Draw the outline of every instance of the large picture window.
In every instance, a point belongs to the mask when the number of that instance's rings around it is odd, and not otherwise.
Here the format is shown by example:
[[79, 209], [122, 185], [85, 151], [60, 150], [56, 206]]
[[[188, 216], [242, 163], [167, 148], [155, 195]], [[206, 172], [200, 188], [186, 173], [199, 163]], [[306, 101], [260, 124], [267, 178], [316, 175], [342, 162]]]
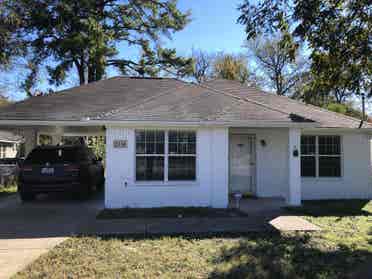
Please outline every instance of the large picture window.
[[196, 133], [193, 131], [184, 131], [180, 130], [174, 131], [136, 130], [136, 181], [191, 181], [196, 180]]
[[301, 175], [304, 177], [341, 177], [341, 140], [340, 136], [311, 136], [305, 135], [301, 137]]

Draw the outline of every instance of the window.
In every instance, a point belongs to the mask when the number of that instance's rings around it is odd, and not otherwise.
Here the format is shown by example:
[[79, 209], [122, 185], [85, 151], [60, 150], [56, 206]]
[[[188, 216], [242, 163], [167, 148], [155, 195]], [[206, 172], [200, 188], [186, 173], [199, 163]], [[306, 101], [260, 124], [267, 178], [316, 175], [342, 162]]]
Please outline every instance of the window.
[[196, 160], [196, 139], [195, 132], [185, 131], [169, 131], [168, 136], [169, 134], [169, 147], [168, 176], [168, 180], [195, 180], [196, 176], [195, 170], [196, 168], [195, 164]]
[[340, 136], [306, 136], [301, 136], [301, 175], [304, 177], [341, 177], [341, 140]]
[[196, 179], [196, 133], [193, 131], [164, 131], [142, 130], [136, 130], [136, 181], [187, 181]]

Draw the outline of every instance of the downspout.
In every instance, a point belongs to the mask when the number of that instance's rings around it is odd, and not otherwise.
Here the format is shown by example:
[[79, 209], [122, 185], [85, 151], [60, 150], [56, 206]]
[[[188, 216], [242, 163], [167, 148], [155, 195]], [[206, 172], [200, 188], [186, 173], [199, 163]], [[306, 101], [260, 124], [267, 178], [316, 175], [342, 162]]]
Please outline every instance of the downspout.
[[363, 125], [365, 118], [365, 95], [364, 93], [360, 94], [362, 95], [362, 117], [359, 127], [359, 129], [361, 129]]

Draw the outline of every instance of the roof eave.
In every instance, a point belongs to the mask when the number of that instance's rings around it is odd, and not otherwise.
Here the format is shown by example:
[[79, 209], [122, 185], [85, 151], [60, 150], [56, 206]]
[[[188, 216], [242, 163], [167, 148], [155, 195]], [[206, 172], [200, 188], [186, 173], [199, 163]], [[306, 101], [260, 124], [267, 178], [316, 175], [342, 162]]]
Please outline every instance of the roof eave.
[[192, 127], [209, 126], [234, 127], [257, 127], [262, 128], [266, 127], [271, 128], [279, 127], [286, 128], [290, 127], [293, 128], [313, 128], [320, 127], [320, 124], [315, 122], [295, 122], [289, 123], [285, 121], [270, 121], [260, 120], [238, 121], [217, 121], [213, 120], [195, 121], [153, 121], [131, 120], [122, 121], [120, 120], [114, 121], [116, 120], [54, 120], [50, 121], [42, 120], [0, 120], [0, 126], [10, 126], [8, 125], [17, 126], [127, 126], [131, 127], [140, 126], [147, 126], [151, 127], [156, 126], [188, 126]]

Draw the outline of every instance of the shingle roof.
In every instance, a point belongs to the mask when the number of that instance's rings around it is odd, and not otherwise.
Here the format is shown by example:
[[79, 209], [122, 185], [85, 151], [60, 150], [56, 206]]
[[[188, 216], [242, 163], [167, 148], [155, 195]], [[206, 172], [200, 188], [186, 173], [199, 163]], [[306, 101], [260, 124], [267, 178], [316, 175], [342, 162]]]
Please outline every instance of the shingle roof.
[[[205, 86], [214, 88], [248, 100], [258, 102], [268, 106], [274, 108], [301, 116], [308, 119], [311, 119], [319, 123], [321, 127], [338, 128], [358, 128], [360, 124], [360, 119], [347, 116], [308, 104], [303, 103], [299, 101], [291, 99], [285, 96], [280, 96], [262, 91], [252, 86], [242, 86], [239, 82], [220, 79], [216, 79], [204, 83]], [[364, 121], [363, 128], [372, 128], [371, 124]]]
[[31, 98], [0, 109], [0, 120], [32, 120], [55, 121], [77, 121], [87, 119], [101, 121], [159, 121], [192, 122], [206, 121], [221, 122], [235, 122], [254, 121], [286, 123], [303, 122], [316, 122], [323, 127], [333, 127], [358, 128], [359, 120], [348, 117], [303, 104], [285, 97], [281, 97], [260, 91], [251, 87], [246, 87], [236, 82], [221, 80], [215, 80], [198, 85], [167, 78], [142, 78], [116, 77], [61, 91], [48, 95]]
[[88, 116], [100, 114], [100, 113], [117, 109], [125, 106], [143, 101], [150, 97], [155, 96], [171, 89], [176, 90], [179, 86], [183, 86], [184, 83], [175, 79], [144, 79], [121, 77], [112, 78], [69, 89], [48, 95], [33, 97], [6, 107], [0, 109], [0, 119], [13, 120], [44, 120], [48, 121], [59, 120], [80, 120]]
[[292, 123], [292, 120], [287, 113], [274, 110], [251, 102], [247, 102], [238, 98], [218, 91], [193, 84], [185, 84], [184, 86], [135, 105], [131, 106], [127, 106], [114, 112], [103, 114], [96, 118], [92, 117], [92, 119], [111, 120], [132, 120], [155, 121], [217, 121], [226, 122], [255, 120]]

